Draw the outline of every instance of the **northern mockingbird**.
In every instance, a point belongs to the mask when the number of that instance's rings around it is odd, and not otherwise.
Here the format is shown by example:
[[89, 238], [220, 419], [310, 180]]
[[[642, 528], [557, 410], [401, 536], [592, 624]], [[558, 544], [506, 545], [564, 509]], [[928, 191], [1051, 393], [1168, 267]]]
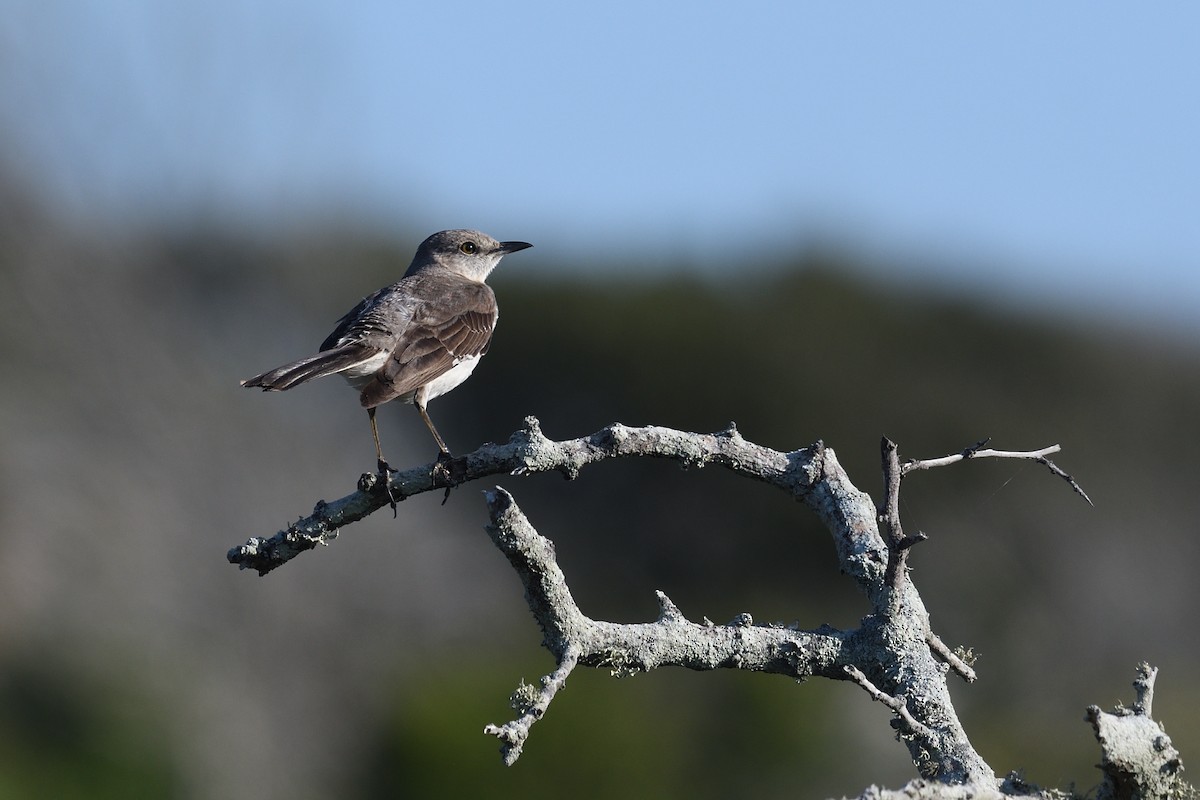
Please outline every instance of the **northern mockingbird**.
[[282, 391], [325, 375], [340, 374], [360, 393], [360, 402], [367, 409], [377, 453], [379, 471], [385, 474], [391, 469], [384, 458], [375, 421], [376, 407], [391, 400], [414, 404], [437, 442], [440, 461], [451, 454], [425, 409], [429, 401], [452, 390], [467, 379], [488, 347], [499, 315], [494, 293], [484, 281], [504, 255], [533, 246], [521, 241], [500, 242], [481, 232], [470, 230], [446, 230], [429, 236], [420, 246], [403, 279], [364, 298], [339, 321], [316, 355], [278, 367], [242, 382], [244, 387], [259, 387], [266, 391]]

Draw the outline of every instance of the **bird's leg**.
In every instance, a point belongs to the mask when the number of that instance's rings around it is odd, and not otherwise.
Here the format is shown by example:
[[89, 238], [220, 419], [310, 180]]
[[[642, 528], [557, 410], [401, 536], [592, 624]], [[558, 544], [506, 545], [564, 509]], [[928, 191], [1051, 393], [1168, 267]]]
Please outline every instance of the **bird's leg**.
[[458, 483], [451, 470], [452, 455], [441, 436], [436, 429], [426, 409], [426, 402], [419, 392], [414, 399], [414, 404], [438, 444], [439, 452], [433, 472], [433, 478], [446, 482], [446, 487], [442, 504], [444, 505], [448, 499], [452, 488]]
[[451, 454], [442, 438], [436, 429], [426, 409], [426, 402], [421, 398], [414, 398], [414, 404], [435, 439], [440, 451], [438, 459], [440, 461], [450, 458]]
[[389, 473], [398, 471], [391, 467], [385, 459], [382, 453], [381, 444], [377, 429], [376, 416], [376, 409], [373, 407], [367, 409], [377, 454], [377, 463], [378, 471], [386, 476]]
[[377, 429], [376, 418], [376, 409], [372, 407], [367, 409], [377, 453], [377, 464], [379, 473], [383, 476], [388, 493], [389, 502], [395, 518], [398, 513], [397, 508], [397, 499], [392, 493], [390, 478], [390, 473], [399, 471], [391, 467], [383, 457], [380, 440]]

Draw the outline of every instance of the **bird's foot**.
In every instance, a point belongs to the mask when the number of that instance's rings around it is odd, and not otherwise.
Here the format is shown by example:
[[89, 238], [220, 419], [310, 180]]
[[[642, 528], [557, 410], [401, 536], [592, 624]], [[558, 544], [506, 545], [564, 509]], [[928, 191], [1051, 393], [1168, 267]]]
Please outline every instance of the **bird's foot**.
[[435, 485], [444, 485], [445, 489], [442, 506], [448, 501], [452, 489], [461, 483], [461, 474], [462, 466], [456, 464], [452, 455], [447, 451], [439, 451], [431, 473]]
[[393, 512], [394, 519], [398, 516], [398, 512], [397, 508], [398, 502], [404, 499], [403, 495], [398, 496], [393, 492], [393, 488], [391, 482], [391, 474], [400, 472], [393, 467], [385, 460], [381, 458], [377, 460], [378, 472], [383, 481], [388, 494], [389, 504]]

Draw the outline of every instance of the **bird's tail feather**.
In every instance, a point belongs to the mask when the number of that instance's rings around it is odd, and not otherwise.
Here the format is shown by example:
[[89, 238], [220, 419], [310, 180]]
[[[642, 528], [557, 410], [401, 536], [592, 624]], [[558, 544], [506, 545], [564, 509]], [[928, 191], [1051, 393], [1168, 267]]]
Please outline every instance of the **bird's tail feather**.
[[369, 361], [378, 355], [377, 351], [360, 345], [343, 345], [279, 367], [241, 382], [242, 386], [249, 388], [254, 387], [261, 388], [265, 391], [283, 391], [305, 382], [332, 374], [339, 373]]

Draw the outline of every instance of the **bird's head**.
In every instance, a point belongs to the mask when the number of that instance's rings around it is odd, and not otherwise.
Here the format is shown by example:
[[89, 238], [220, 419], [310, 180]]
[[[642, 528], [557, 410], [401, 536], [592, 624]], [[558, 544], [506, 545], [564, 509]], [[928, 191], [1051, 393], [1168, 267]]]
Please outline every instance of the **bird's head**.
[[496, 266], [504, 255], [531, 247], [529, 243], [517, 241], [500, 242], [488, 235], [474, 230], [456, 229], [438, 232], [430, 236], [422, 242], [406, 275], [411, 275], [435, 265], [449, 269], [463, 277], [482, 282]]

